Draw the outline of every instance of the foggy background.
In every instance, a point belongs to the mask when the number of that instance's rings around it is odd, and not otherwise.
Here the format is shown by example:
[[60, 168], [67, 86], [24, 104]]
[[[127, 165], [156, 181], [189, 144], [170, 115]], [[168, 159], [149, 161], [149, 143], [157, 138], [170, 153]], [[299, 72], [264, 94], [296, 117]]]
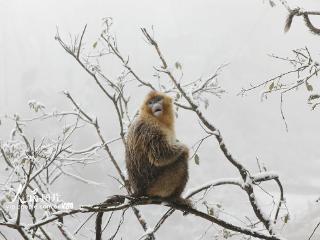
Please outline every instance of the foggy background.
[[[89, 49], [101, 33], [102, 17], [112, 17], [114, 21], [113, 30], [116, 34], [120, 51], [130, 57], [130, 63], [145, 80], [152, 78], [152, 66], [160, 64], [152, 48], [144, 42], [140, 28], [154, 26], [156, 39], [171, 65], [178, 60], [182, 64], [185, 81], [210, 75], [220, 64], [230, 62], [229, 66], [225, 68], [219, 78], [220, 84], [227, 92], [219, 99], [212, 96], [206, 115], [221, 131], [232, 154], [251, 170], [257, 171], [256, 156], [269, 169], [278, 172], [284, 188], [291, 219], [283, 231], [284, 236], [290, 239], [301, 239], [311, 232], [316, 216], [309, 218], [301, 228], [293, 233], [291, 228], [305, 216], [320, 195], [320, 170], [319, 125], [320, 110], [311, 111], [307, 104], [308, 92], [302, 87], [299, 91], [287, 94], [284, 103], [284, 109], [289, 129], [287, 133], [279, 111], [280, 101], [276, 94], [261, 103], [259, 90], [244, 97], [237, 96], [243, 86], [264, 81], [282, 72], [288, 71], [290, 66], [266, 56], [272, 53], [282, 56], [289, 56], [292, 49], [308, 46], [314, 59], [319, 59], [320, 38], [309, 33], [300, 17], [295, 18], [291, 30], [286, 34], [282, 33], [287, 10], [279, 4], [272, 9], [266, 0], [228, 0], [180, 1], [176, 0], [150, 1], [146, 0], [134, 1], [105, 0], [83, 1], [78, 0], [62, 1], [47, 0], [9, 1], [0, 0], [0, 115], [18, 113], [22, 116], [32, 116], [27, 103], [31, 98], [40, 101], [49, 109], [67, 110], [72, 108], [60, 91], [68, 90], [86, 110], [99, 118], [105, 135], [109, 140], [117, 136], [117, 124], [112, 106], [99, 90], [88, 74], [64, 51], [54, 39], [57, 26], [62, 38], [68, 43], [68, 34], [79, 34], [87, 23], [87, 31], [84, 42]], [[117, 183], [106, 175], [114, 173], [114, 168], [105, 160], [83, 169], [75, 169], [79, 174], [100, 183], [104, 186], [88, 186], [70, 179], [60, 183], [57, 191], [61, 192], [63, 198], [76, 204], [102, 202], [107, 195], [120, 193]], [[224, 159], [213, 138], [200, 148], [200, 166], [190, 162], [190, 178], [187, 188], [197, 186], [211, 179], [239, 176], [236, 170]], [[159, 239], [172, 239], [172, 234], [177, 238], [197, 239], [209, 224], [192, 216], [183, 217], [177, 213], [164, 224], [158, 233]], [[210, 200], [223, 203], [230, 212], [240, 214], [249, 206], [246, 196], [238, 196], [239, 192], [224, 187], [211, 191]], [[190, 146], [203, 135], [193, 114], [181, 113], [176, 122], [177, 137]], [[126, 239], [138, 239], [142, 231], [130, 212], [119, 235]], [[51, 136], [57, 130], [56, 125], [47, 122], [32, 126], [31, 136]], [[151, 227], [165, 210], [160, 207], [148, 206], [141, 209]], [[97, 141], [92, 129], [83, 129], [83, 139], [75, 139], [76, 146], [90, 146]], [[117, 76], [121, 70], [118, 60], [111, 57], [104, 66], [104, 72], [110, 76]], [[320, 10], [320, 0], [289, 1], [290, 6], [300, 6], [309, 10]], [[132, 90], [132, 111], [137, 109], [148, 89]], [[4, 119], [0, 127], [0, 139], [8, 139], [12, 124]], [[122, 146], [115, 145], [112, 150], [119, 159], [119, 163], [124, 166]], [[314, 23], [319, 26], [320, 20], [315, 18]], [[203, 239], [210, 239], [210, 233]], [[269, 186], [271, 191], [276, 188]]]

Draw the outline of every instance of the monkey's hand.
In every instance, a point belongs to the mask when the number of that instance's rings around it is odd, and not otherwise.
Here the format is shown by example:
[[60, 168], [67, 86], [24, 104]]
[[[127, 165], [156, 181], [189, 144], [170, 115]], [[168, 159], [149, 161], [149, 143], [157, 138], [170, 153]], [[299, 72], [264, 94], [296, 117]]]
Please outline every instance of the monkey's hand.
[[170, 144], [169, 145], [167, 141], [160, 141], [158, 140], [156, 144], [150, 146], [149, 149], [149, 161], [153, 164], [157, 166], [165, 166], [170, 164], [178, 160], [183, 159], [188, 159], [189, 151], [187, 146], [181, 143]]

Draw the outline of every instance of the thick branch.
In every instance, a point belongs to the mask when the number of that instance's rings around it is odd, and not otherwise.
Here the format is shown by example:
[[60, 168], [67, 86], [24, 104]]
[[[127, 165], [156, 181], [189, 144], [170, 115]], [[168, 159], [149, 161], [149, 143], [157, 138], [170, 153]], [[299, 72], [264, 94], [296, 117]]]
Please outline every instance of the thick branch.
[[180, 211], [189, 213], [216, 224], [224, 228], [237, 232], [262, 239], [273, 240], [279, 240], [284, 239], [274, 235], [267, 235], [249, 228], [237, 226], [226, 221], [197, 210], [186, 205], [172, 201], [169, 201], [158, 198], [149, 198], [147, 197], [135, 198], [128, 196], [120, 195], [116, 195], [109, 198], [111, 199], [115, 197], [119, 200], [118, 204], [115, 204], [113, 200], [112, 203], [104, 203], [96, 205], [88, 206], [83, 206], [80, 208], [67, 211], [56, 212], [53, 216], [47, 218], [34, 224], [28, 225], [20, 225], [18, 226], [14, 224], [4, 223], [0, 222], [0, 226], [1, 225], [17, 229], [18, 228], [23, 228], [28, 230], [39, 227], [54, 221], [61, 218], [69, 215], [73, 215], [79, 213], [102, 212], [110, 212], [115, 211], [124, 210], [130, 207], [141, 205], [150, 205], [148, 204], [164, 205]]
[[320, 15], [320, 11], [305, 11], [300, 8], [291, 9], [290, 7], [287, 7], [288, 12], [289, 12], [288, 16], [286, 20], [285, 29], [284, 28], [285, 32], [286, 32], [290, 30], [293, 19], [296, 16], [303, 16], [305, 24], [309, 30], [313, 33], [317, 35], [320, 35], [320, 28], [315, 27], [311, 22], [309, 16], [312, 15]]

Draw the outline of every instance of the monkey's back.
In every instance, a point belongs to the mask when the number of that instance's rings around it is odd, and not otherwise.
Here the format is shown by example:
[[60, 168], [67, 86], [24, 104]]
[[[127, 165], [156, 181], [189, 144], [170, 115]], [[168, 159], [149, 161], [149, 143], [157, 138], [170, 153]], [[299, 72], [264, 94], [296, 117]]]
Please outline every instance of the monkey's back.
[[150, 147], [150, 139], [152, 139], [156, 142], [162, 138], [166, 138], [165, 134], [162, 132], [157, 124], [153, 124], [139, 118], [130, 126], [127, 137], [126, 152], [126, 164], [129, 181], [134, 194], [139, 195], [145, 195], [148, 188], [154, 181], [162, 172], [166, 167], [156, 167], [150, 163], [149, 158], [149, 152], [152, 151], [153, 147]]

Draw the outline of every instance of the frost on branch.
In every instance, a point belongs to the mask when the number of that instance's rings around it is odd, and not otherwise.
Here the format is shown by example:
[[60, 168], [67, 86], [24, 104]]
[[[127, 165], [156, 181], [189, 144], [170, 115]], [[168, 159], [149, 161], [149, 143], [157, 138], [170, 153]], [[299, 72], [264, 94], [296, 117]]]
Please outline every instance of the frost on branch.
[[320, 90], [318, 82], [316, 81], [320, 69], [319, 60], [312, 56], [308, 48], [301, 48], [292, 50], [292, 56], [278, 56], [274, 54], [271, 54], [270, 57], [276, 60], [287, 63], [289, 67], [289, 69], [265, 81], [258, 83], [253, 83], [248, 87], [242, 88], [238, 95], [244, 96], [248, 94], [253, 91], [260, 89], [260, 101], [267, 99], [269, 95], [274, 94], [278, 95], [280, 100], [280, 110], [281, 116], [285, 124], [287, 131], [288, 127], [285, 116], [283, 103], [284, 101], [284, 97], [290, 92], [294, 92], [298, 90], [307, 92], [309, 96], [305, 101], [310, 105], [312, 110], [316, 109], [316, 107], [320, 104], [319, 97]]
[[[213, 119], [207, 119], [201, 109], [210, 107], [210, 97], [220, 97], [224, 90], [219, 86], [218, 77], [221, 70], [226, 64], [219, 66], [215, 72], [189, 82], [182, 81], [183, 75], [183, 64], [168, 62], [153, 34], [144, 28], [141, 29], [144, 39], [154, 51], [156, 58], [160, 60], [158, 66], [150, 66], [155, 72], [156, 81], [148, 81], [134, 69], [131, 58], [123, 53], [112, 30], [112, 20], [106, 17], [100, 36], [91, 44], [84, 44], [86, 40], [86, 25], [79, 36], [71, 36], [71, 41], [64, 41], [58, 31], [55, 39], [62, 48], [89, 77], [103, 94], [110, 105], [107, 114], [114, 114], [116, 121], [109, 124], [118, 131], [116, 137], [111, 138], [101, 127], [104, 121], [88, 113], [87, 108], [77, 101], [77, 96], [73, 96], [69, 91], [64, 91], [64, 96], [68, 99], [74, 110], [48, 112], [40, 102], [29, 101], [30, 108], [38, 113], [33, 119], [24, 119], [16, 115], [10, 119], [16, 124], [11, 139], [1, 144], [1, 157], [7, 162], [8, 172], [4, 184], [6, 193], [2, 198], [0, 209], [3, 217], [0, 224], [9, 228], [16, 229], [23, 238], [31, 231], [35, 235], [50, 234], [46, 226], [52, 224], [67, 239], [73, 239], [77, 233], [89, 225], [89, 220], [85, 220], [73, 235], [68, 224], [69, 214], [75, 218], [81, 214], [97, 213], [96, 229], [108, 228], [109, 222], [117, 225], [116, 229], [111, 236], [111, 240], [118, 234], [129, 209], [142, 229], [144, 239], [154, 240], [160, 227], [165, 228], [165, 221], [177, 210], [207, 221], [217, 229], [220, 237], [229, 238], [238, 234], [264, 239], [281, 240], [272, 224], [278, 221], [278, 215], [282, 215], [283, 191], [278, 175], [270, 173], [262, 173], [254, 174], [237, 159], [233, 155], [220, 131], [214, 124]], [[126, 142], [125, 136], [128, 128], [137, 115], [137, 110], [130, 105], [130, 93], [133, 87], [145, 88], [146, 91], [155, 90], [163, 90], [175, 98], [175, 103], [180, 115], [189, 110], [196, 118], [195, 124], [199, 124], [206, 136], [195, 142], [192, 151], [199, 165], [199, 156], [197, 152], [205, 141], [216, 138], [217, 144], [208, 141], [210, 151], [221, 151], [224, 157], [236, 171], [237, 175], [229, 178], [215, 179], [191, 189], [186, 193], [185, 198], [196, 200], [193, 206], [166, 199], [131, 196], [131, 190], [126, 174], [114, 149], [122, 149]], [[120, 191], [125, 191], [125, 195], [114, 195], [101, 203], [66, 209], [61, 209], [65, 202], [51, 200], [45, 202], [50, 206], [43, 211], [31, 206], [32, 211], [5, 209], [9, 198], [17, 200], [16, 205], [21, 206], [29, 203], [24, 201], [33, 195], [35, 188], [42, 194], [49, 193], [59, 179], [71, 178], [85, 184], [100, 185], [92, 180], [84, 178], [72, 171], [72, 166], [86, 166], [99, 160], [102, 153], [105, 160], [111, 162], [110, 177], [116, 186], [121, 186]], [[245, 205], [253, 216], [234, 216], [238, 221], [230, 221], [231, 210], [223, 207], [223, 202], [215, 203], [210, 200], [208, 193], [214, 191], [217, 186], [228, 189], [230, 185], [236, 186], [247, 198]], [[28, 123], [48, 119], [53, 119], [66, 121], [56, 138], [37, 139], [24, 133]], [[272, 218], [265, 214], [264, 206], [254, 193], [267, 181], [275, 181], [281, 192], [281, 199], [273, 203], [276, 213]], [[88, 126], [98, 140], [83, 149], [73, 149], [73, 138], [79, 134], [83, 126]], [[138, 206], [156, 204], [167, 210], [153, 227], [140, 212], [145, 209]], [[113, 77], [102, 66], [103, 58], [111, 58], [122, 66], [122, 71]], [[101, 239], [101, 231], [90, 229], [88, 233], [96, 232], [96, 239]], [[121, 210], [120, 220], [114, 220], [112, 215]], [[101, 221], [104, 213], [109, 213], [107, 221]], [[21, 222], [21, 215], [29, 217], [29, 221]]]
[[32, 109], [36, 112], [38, 112], [40, 110], [45, 109], [45, 106], [41, 103], [34, 100], [30, 100], [29, 99], [28, 104], [30, 108], [31, 109]]

